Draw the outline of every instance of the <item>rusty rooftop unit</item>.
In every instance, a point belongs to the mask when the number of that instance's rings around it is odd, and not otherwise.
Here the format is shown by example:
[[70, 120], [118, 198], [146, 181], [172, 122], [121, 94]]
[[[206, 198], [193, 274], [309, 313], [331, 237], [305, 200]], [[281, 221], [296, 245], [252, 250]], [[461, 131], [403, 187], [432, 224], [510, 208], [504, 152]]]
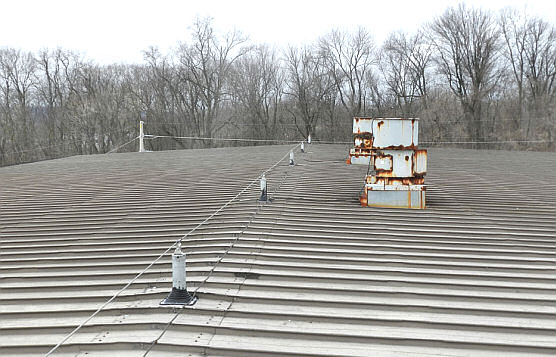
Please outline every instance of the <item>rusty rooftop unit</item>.
[[363, 118], [355, 117], [353, 123], [354, 147], [350, 149], [347, 164], [362, 164], [368, 167], [367, 173], [364, 178], [364, 185], [360, 200], [362, 206], [409, 208], [424, 209], [426, 201], [426, 187], [423, 180], [427, 170], [427, 150], [418, 149], [418, 118]]
[[[361, 208], [357, 194], [368, 167], [345, 164], [346, 145], [315, 145], [307, 145], [305, 154], [295, 153], [296, 166], [289, 166], [285, 160], [266, 176], [272, 202], [260, 207], [258, 184], [181, 244], [187, 255], [188, 287], [199, 292], [199, 300], [192, 308], [176, 309], [159, 305], [172, 288], [171, 253], [164, 257], [65, 343], [52, 356], [434, 356], [556, 356], [556, 155], [552, 153], [429, 149], [427, 210]], [[247, 183], [290, 151], [289, 145], [82, 156], [0, 168], [0, 356], [42, 356], [174, 242], [244, 188]]]

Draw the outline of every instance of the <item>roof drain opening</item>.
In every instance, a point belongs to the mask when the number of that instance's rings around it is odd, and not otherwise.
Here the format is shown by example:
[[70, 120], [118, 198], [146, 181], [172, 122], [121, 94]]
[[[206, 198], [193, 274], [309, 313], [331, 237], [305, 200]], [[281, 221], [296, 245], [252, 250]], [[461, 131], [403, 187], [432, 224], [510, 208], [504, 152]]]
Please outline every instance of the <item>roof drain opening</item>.
[[166, 299], [164, 299], [159, 305], [183, 305], [192, 306], [197, 302], [198, 298], [187, 291], [186, 280], [186, 256], [181, 249], [181, 240], [172, 256], [172, 271], [173, 283], [172, 290]]

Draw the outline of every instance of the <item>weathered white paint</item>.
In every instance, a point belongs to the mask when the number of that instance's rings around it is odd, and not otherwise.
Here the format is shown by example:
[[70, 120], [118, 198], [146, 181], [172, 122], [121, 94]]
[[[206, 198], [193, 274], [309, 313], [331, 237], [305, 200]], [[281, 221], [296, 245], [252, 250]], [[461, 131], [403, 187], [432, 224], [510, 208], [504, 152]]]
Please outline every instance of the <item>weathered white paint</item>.
[[172, 256], [172, 267], [173, 287], [177, 289], [186, 290], [186, 255], [182, 252], [181, 247], [181, 243], [178, 243], [178, 246]]

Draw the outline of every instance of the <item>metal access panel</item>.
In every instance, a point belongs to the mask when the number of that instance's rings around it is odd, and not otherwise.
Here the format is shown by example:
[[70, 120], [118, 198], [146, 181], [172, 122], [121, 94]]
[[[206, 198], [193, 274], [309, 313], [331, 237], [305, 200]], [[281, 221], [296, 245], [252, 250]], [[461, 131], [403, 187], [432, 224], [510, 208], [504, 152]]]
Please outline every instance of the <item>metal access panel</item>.
[[367, 206], [372, 207], [408, 208], [415, 209], [425, 209], [426, 190], [420, 190], [367, 190]]
[[420, 149], [422, 150], [415, 150], [413, 157], [414, 164], [413, 167], [414, 174], [417, 176], [421, 176], [421, 177], [425, 175], [427, 171], [427, 155], [428, 157], [427, 150]]
[[416, 177], [414, 176], [421, 177], [425, 175], [427, 167], [427, 150], [378, 150], [375, 159], [376, 176], [379, 177], [403, 178]]
[[372, 122], [377, 119], [369, 118], [354, 118], [353, 127], [353, 134], [372, 133]]
[[372, 125], [373, 135], [374, 139], [373, 146], [377, 148], [397, 148], [401, 149], [408, 148], [414, 149], [418, 144], [418, 119], [384, 118], [381, 119], [374, 119]]
[[349, 160], [350, 160], [349, 164], [362, 165], [369, 165], [371, 159], [370, 155], [368, 156], [361, 155], [359, 156], [350, 156]]
[[413, 150], [380, 150], [375, 159], [375, 168], [377, 173], [376, 176], [381, 177], [394, 177], [398, 178], [413, 177]]

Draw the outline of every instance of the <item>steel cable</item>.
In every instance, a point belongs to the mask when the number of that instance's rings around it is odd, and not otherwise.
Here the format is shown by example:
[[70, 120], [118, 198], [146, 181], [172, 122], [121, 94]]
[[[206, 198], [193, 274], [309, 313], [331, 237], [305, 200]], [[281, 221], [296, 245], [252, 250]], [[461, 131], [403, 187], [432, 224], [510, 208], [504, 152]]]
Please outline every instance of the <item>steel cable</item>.
[[57, 344], [45, 354], [45, 357], [50, 356], [54, 352], [86, 324], [102, 311], [105, 307], [115, 300], [118, 296], [130, 286], [147, 271], [179, 243], [184, 239], [228, 206], [256, 183], [261, 177], [275, 168], [281, 162], [288, 157], [291, 150], [295, 150], [301, 144], [297, 144], [272, 166], [266, 170], [253, 180], [243, 189], [241, 191], [208, 217], [192, 229], [177, 240], [131, 280], [108, 300], [103, 304], [92, 314], [67, 335]]
[[[254, 213], [249, 217], [249, 221], [244, 226], [242, 231], [237, 234], [221, 256], [219, 256], [217, 260], [213, 265], [209, 272], [193, 292], [193, 297], [195, 297], [199, 291], [210, 278], [218, 265], [229, 253], [239, 240], [241, 236], [250, 225], [263, 206], [259, 203]], [[181, 306], [164, 328], [159, 335], [149, 346], [142, 357], [146, 357], [152, 349], [164, 335], [179, 315], [187, 306]], [[288, 176], [288, 172], [287, 170], [284, 176], [276, 188], [274, 189], [273, 194], [275, 194], [280, 188]], [[273, 169], [280, 162], [286, 158], [289, 154], [289, 153], [267, 170], [264, 172], [266, 173]], [[232, 304], [230, 304], [224, 314], [228, 311]], [[296, 149], [298, 145], [291, 150]], [[261, 174], [258, 179], [263, 175]]]
[[136, 137], [125, 143], [107, 152], [107, 154], [108, 154], [112, 153], [129, 144], [135, 140], [139, 138], [139, 136]]

